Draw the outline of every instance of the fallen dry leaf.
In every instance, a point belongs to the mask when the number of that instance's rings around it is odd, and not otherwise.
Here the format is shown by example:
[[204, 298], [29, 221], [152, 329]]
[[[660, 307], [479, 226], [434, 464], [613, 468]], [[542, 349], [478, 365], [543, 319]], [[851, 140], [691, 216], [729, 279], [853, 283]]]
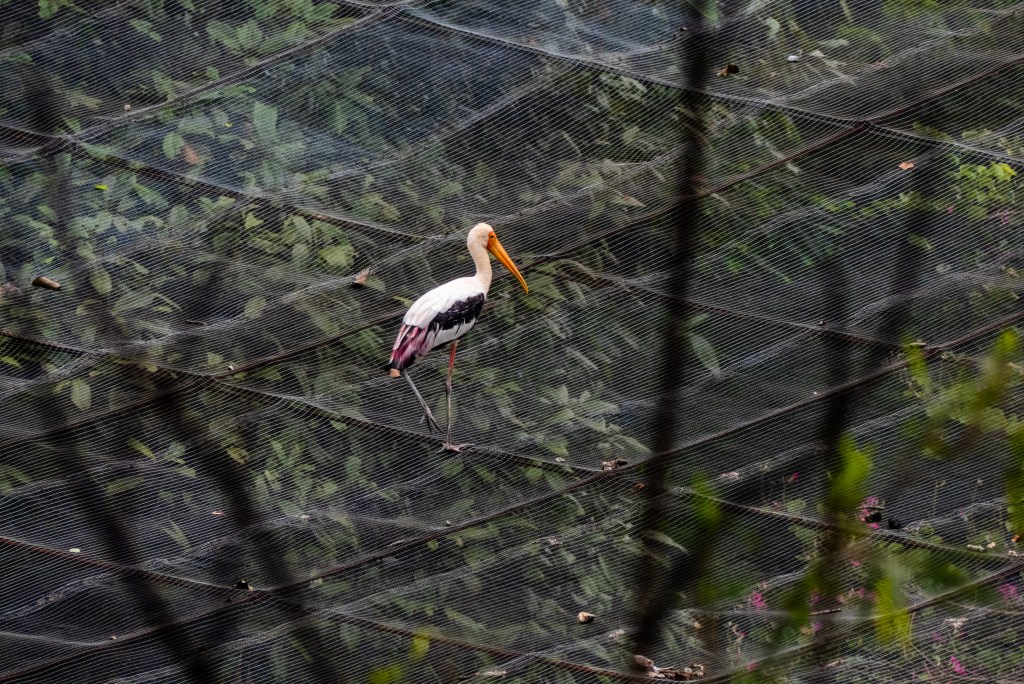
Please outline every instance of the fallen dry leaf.
[[36, 287], [52, 290], [61, 290], [61, 284], [44, 276], [38, 276], [32, 281], [32, 285]]
[[641, 655], [635, 655], [634, 660], [637, 667], [642, 671], [646, 672], [648, 678], [652, 678], [677, 681], [691, 681], [702, 679], [705, 675], [705, 666], [696, 662], [684, 668], [658, 667], [651, 659]]
[[911, 169], [915, 167], [915, 163], [908, 161], [904, 161], [899, 164], [899, 168], [903, 170], [907, 170]]
[[621, 459], [611, 460], [602, 462], [602, 471], [611, 471], [616, 470], [628, 464], [627, 460]]
[[363, 286], [368, 278], [372, 272], [370, 268], [365, 268], [358, 273], [353, 279], [352, 284], [353, 287], [359, 287]]
[[739, 68], [736, 64], [728, 63], [722, 69], [717, 72], [719, 76], [724, 78], [730, 75], [739, 73]]
[[580, 611], [577, 616], [578, 621], [582, 624], [587, 624], [593, 622], [595, 616], [587, 612]]
[[201, 162], [201, 158], [190, 145], [186, 144], [182, 148], [185, 161], [192, 165], [196, 165]]

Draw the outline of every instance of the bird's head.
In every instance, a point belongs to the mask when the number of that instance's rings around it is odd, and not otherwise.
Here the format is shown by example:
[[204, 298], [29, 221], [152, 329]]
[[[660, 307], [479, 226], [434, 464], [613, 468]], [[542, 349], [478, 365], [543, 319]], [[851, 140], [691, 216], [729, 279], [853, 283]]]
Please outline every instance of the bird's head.
[[497, 258], [515, 276], [522, 286], [525, 292], [529, 292], [527, 283], [499, 241], [494, 230], [488, 223], [478, 223], [470, 230], [467, 240], [467, 246], [471, 248], [478, 245], [483, 247]]

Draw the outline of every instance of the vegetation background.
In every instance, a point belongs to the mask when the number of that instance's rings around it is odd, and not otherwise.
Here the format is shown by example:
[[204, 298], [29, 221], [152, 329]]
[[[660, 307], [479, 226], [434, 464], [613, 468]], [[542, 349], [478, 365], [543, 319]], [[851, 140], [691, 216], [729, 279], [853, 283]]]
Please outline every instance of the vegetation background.
[[[1023, 676], [1024, 429], [1021, 420], [1020, 274], [1024, 260], [1019, 171], [1024, 160], [1024, 5], [1006, 0], [721, 0], [366, 1], [361, 0], [0, 0], [0, 575], [0, 681], [618, 682], [658, 675], [719, 681], [1011, 681]], [[531, 286], [525, 297], [507, 273], [497, 278], [480, 324], [460, 347], [455, 373], [456, 439], [475, 443], [465, 455], [439, 454], [404, 383], [389, 380], [382, 367], [405, 307], [430, 286], [470, 271], [464, 232], [479, 219], [492, 223]], [[441, 418], [444, 361], [439, 353], [411, 371]], [[59, 291], [32, 285], [39, 275], [61, 284]]]

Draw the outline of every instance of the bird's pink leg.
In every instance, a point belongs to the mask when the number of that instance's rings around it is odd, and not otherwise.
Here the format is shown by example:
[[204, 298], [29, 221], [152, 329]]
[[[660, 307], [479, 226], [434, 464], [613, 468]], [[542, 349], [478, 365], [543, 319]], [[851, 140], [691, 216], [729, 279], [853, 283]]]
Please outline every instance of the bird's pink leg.
[[452, 376], [455, 357], [458, 340], [457, 339], [452, 342], [449, 361], [447, 378], [445, 386], [447, 406], [447, 438], [445, 442], [442, 446], [442, 450], [455, 453], [461, 452], [466, 447], [471, 446], [467, 444], [456, 445], [452, 443], [451, 435], [452, 419]]

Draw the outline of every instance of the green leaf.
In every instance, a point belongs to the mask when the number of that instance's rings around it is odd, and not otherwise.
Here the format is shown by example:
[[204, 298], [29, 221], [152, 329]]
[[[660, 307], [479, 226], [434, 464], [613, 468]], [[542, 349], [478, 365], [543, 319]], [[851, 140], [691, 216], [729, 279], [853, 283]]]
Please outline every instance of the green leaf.
[[257, 215], [252, 212], [247, 212], [244, 219], [244, 228], [249, 229], [254, 228], [263, 225], [264, 221], [260, 219]]
[[244, 314], [247, 318], [254, 319], [260, 316], [267, 304], [267, 300], [263, 295], [258, 295], [250, 299], [245, 305]]
[[71, 400], [76, 407], [83, 411], [89, 409], [91, 405], [91, 389], [87, 382], [81, 378], [75, 378], [71, 383]]
[[298, 242], [292, 245], [291, 255], [292, 261], [300, 263], [305, 260], [309, 253], [309, 247], [306, 243]]
[[255, 102], [253, 110], [253, 119], [255, 130], [260, 139], [266, 142], [274, 142], [277, 138], [277, 108], [272, 106], [266, 105], [260, 102]]
[[59, 12], [61, 5], [61, 0], [38, 0], [38, 14], [41, 19], [46, 20], [51, 18]]
[[226, 453], [235, 461], [243, 465], [247, 462], [249, 455], [245, 449], [234, 446], [230, 446], [225, 449]]
[[122, 313], [136, 309], [145, 307], [150, 305], [156, 297], [155, 293], [147, 292], [129, 292], [117, 299], [112, 308], [115, 312]]
[[368, 679], [368, 684], [392, 684], [402, 679], [403, 673], [402, 667], [396, 664], [378, 668], [371, 672]]
[[165, 155], [168, 159], [174, 159], [185, 144], [183, 137], [178, 133], [173, 131], [166, 134], [163, 139], [162, 148]]
[[420, 660], [426, 655], [429, 649], [430, 640], [428, 635], [424, 634], [417, 634], [413, 637], [410, 649], [410, 657], [414, 660]]
[[563, 436], [559, 436], [553, 440], [542, 443], [542, 447], [548, 451], [558, 456], [565, 458], [569, 458], [569, 452], [567, 446], [567, 439]]
[[705, 19], [712, 23], [716, 23], [719, 17], [716, 0], [687, 0], [688, 4], [696, 11], [702, 15]]
[[1013, 464], [1006, 470], [1005, 481], [1007, 511], [1014, 530], [1024, 530], [1024, 431], [1017, 430], [1007, 435]]
[[544, 424], [549, 426], [552, 425], [562, 425], [567, 423], [575, 417], [573, 410], [568, 407], [563, 407], [558, 410], [546, 418]]
[[891, 575], [887, 574], [875, 585], [876, 603], [878, 614], [876, 621], [876, 625], [879, 641], [885, 644], [894, 642], [901, 646], [905, 647], [910, 645], [912, 636], [912, 621], [896, 581]]
[[14, 483], [28, 484], [32, 480], [21, 471], [14, 467], [9, 465], [0, 464], [0, 494], [6, 494], [14, 488]]
[[162, 42], [162, 37], [153, 28], [153, 23], [142, 19], [133, 19], [128, 21], [136, 30], [144, 34], [156, 42]]
[[848, 434], [844, 434], [839, 440], [838, 449], [842, 464], [841, 469], [833, 478], [827, 498], [830, 509], [836, 511], [852, 511], [864, 497], [863, 488], [872, 467], [872, 450], [869, 446], [863, 450], [858, 450], [852, 438]]
[[688, 336], [692, 348], [698, 359], [703, 366], [716, 377], [720, 377], [721, 373], [716, 353], [712, 345], [703, 336], [691, 333]]
[[544, 472], [542, 469], [530, 466], [524, 469], [524, 475], [528, 481], [533, 482], [537, 480], [543, 476]]
[[190, 548], [190, 543], [184, 531], [177, 523], [172, 521], [170, 524], [170, 528], [163, 528], [162, 531], [178, 544], [182, 549], [186, 549]]
[[109, 274], [103, 267], [95, 267], [91, 272], [89, 278], [92, 287], [101, 295], [106, 295], [110, 293], [112, 289], [112, 282]]
[[235, 31], [231, 26], [224, 22], [214, 20], [207, 23], [206, 29], [211, 38], [222, 45], [229, 50], [234, 51], [240, 48], [239, 40]]
[[242, 50], [252, 50], [258, 47], [263, 38], [263, 34], [255, 20], [251, 19], [236, 29], [236, 33], [238, 45]]
[[138, 487], [145, 483], [145, 478], [138, 476], [130, 476], [114, 480], [107, 484], [106, 489], [107, 495], [113, 495], [127, 491]]
[[457, 624], [471, 631], [479, 631], [482, 626], [467, 615], [461, 613], [449, 608], [444, 608], [445, 615], [451, 620]]
[[688, 550], [668, 535], [660, 531], [651, 529], [644, 534], [650, 539], [680, 551], [685, 554], [689, 554]]
[[630, 207], [646, 207], [643, 203], [634, 197], [626, 195], [617, 192], [610, 197], [609, 201], [611, 204]]
[[136, 438], [129, 438], [126, 442], [128, 446], [134, 449], [146, 457], [155, 460], [155, 455], [150, 448]]
[[332, 480], [326, 480], [320, 485], [316, 494], [317, 498], [326, 498], [331, 496], [337, 492], [339, 488], [337, 484]]
[[286, 219], [284, 223], [285, 228], [293, 230], [301, 239], [308, 240], [313, 236], [313, 229], [305, 217], [295, 214]]
[[349, 245], [337, 245], [319, 250], [318, 254], [322, 259], [330, 265], [343, 268], [349, 267], [353, 261], [354, 249]]
[[722, 511], [709, 481], [702, 474], [694, 476], [693, 491], [695, 496], [694, 505], [694, 510], [705, 532], [710, 533], [719, 525], [722, 519]]

